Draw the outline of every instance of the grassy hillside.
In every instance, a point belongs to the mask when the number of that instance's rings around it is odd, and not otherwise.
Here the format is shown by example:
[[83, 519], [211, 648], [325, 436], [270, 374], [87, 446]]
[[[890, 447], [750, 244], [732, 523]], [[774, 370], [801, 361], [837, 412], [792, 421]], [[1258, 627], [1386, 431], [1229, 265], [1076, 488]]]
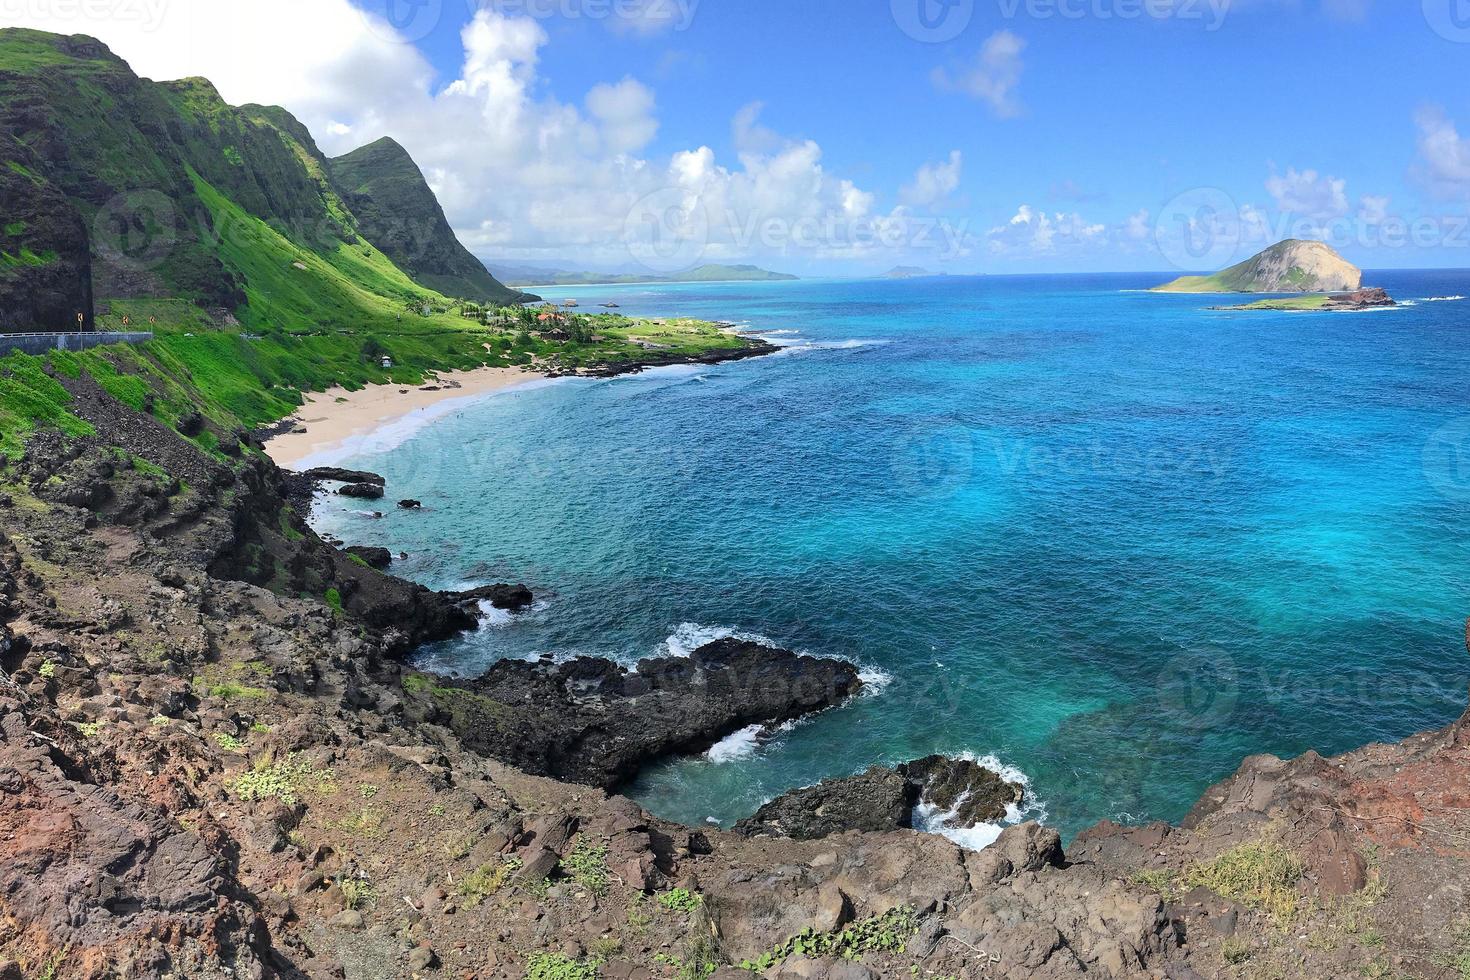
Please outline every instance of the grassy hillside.
[[442, 212], [406, 153], [396, 163], [419, 180], [419, 193], [389, 201], [394, 218], [406, 226], [429, 229], [436, 251], [418, 255], [415, 267], [396, 264], [378, 245], [401, 252], [401, 242], [377, 221], [356, 214], [345, 198], [373, 207], [361, 184], [344, 193], [308, 130], [281, 108], [227, 105], [206, 79], [158, 83], [138, 78], [126, 64], [93, 39], [0, 29], [0, 135], [0, 172], [35, 198], [52, 194], [45, 210], [72, 209], [90, 241], [81, 249], [76, 239], [37, 222], [16, 223], [0, 246], [10, 288], [0, 282], [0, 324], [12, 329], [55, 328], [61, 324], [24, 322], [36, 313], [20, 299], [34, 291], [42, 265], [90, 266], [95, 302], [175, 297], [227, 312], [242, 322], [334, 323], [394, 313], [412, 303], [444, 306], [451, 297], [506, 302], [520, 300], [481, 269], [481, 279], [436, 275], [446, 268], [444, 254], [476, 266], [445, 224]]
[[[686, 321], [650, 325], [620, 317], [561, 314], [550, 325], [525, 307], [495, 311], [467, 301], [484, 294], [512, 301], [523, 299], [472, 268], [412, 160], [391, 142], [329, 164], [303, 126], [282, 108], [228, 106], [203, 78], [161, 83], [142, 80], [95, 39], [0, 29], [0, 189], [9, 210], [0, 226], [0, 329], [66, 328], [95, 286], [98, 328], [153, 330], [153, 342], [37, 357], [8, 353], [0, 334], [0, 461], [19, 455], [29, 434], [42, 426], [84, 436], [90, 428], [70, 411], [64, 380], [90, 377], [121, 402], [184, 430], [206, 451], [216, 452], [239, 431], [283, 418], [302, 404], [302, 392], [375, 383], [418, 384], [433, 371], [516, 365], [562, 370], [647, 357], [647, 352], [694, 353], [743, 343], [708, 324]], [[438, 261], [460, 272], [433, 282], [474, 292], [439, 292], [389, 254], [432, 270]], [[395, 234], [402, 227], [426, 235], [428, 252]], [[355, 204], [377, 214], [371, 221], [354, 211]], [[383, 223], [384, 206], [400, 224]], [[36, 322], [43, 311], [59, 322]]]

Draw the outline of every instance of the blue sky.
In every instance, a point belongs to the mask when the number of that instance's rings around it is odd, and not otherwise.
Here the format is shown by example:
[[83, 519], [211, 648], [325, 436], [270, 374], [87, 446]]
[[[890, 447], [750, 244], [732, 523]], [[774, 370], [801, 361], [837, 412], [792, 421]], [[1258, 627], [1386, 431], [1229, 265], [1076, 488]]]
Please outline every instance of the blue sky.
[[231, 101], [279, 102], [299, 115], [330, 154], [388, 135], [398, 138], [420, 163], [461, 237], [483, 259], [606, 269], [670, 269], [703, 261], [747, 261], [806, 274], [880, 272], [900, 263], [953, 272], [1205, 269], [1225, 264], [1281, 237], [1323, 237], [1366, 268], [1470, 266], [1470, 85], [1470, 0], [746, 0], [267, 0], [225, 5], [212, 0], [126, 0], [157, 18], [27, 16], [49, 29], [95, 33], [149, 76], [209, 75]]
[[[540, 20], [548, 35], [538, 75], [545, 94], [570, 103], [598, 83], [628, 75], [655, 91], [659, 129], [643, 155], [654, 158], [706, 144], [723, 160], [737, 155], [729, 121], [749, 102], [762, 102], [761, 123], [781, 135], [820, 143], [824, 168], [874, 190], [880, 207], [894, 203], [918, 168], [960, 150], [963, 162], [957, 190], [931, 210], [979, 235], [1009, 222], [1021, 208], [1081, 216], [1087, 227], [1121, 225], [1145, 209], [1155, 223], [1177, 193], [1217, 187], [1237, 202], [1272, 214], [1265, 227], [1282, 231], [1338, 211], [1330, 178], [1341, 182], [1346, 224], [1357, 225], [1363, 197], [1386, 198], [1389, 214], [1407, 221], [1464, 215], [1468, 188], [1431, 190], [1420, 148], [1419, 113], [1437, 106], [1449, 120], [1470, 118], [1470, 44], [1440, 36], [1416, 0], [1183, 2], [1170, 16], [1140, 15], [1141, 1], [1077, 0], [1069, 5], [975, 0], [963, 30], [942, 44], [916, 40], [901, 29], [891, 4], [835, 0], [707, 0], [694, 6], [688, 24], [648, 33], [617, 29], [610, 18], [564, 15], [576, 5], [547, 4], [563, 13]], [[984, 269], [1165, 269], [1154, 250], [1054, 245], [1048, 254], [1019, 247], [1011, 254], [983, 248], [940, 265]], [[1389, 247], [1370, 228], [1344, 227], [1336, 241], [1351, 259], [1374, 266], [1470, 266], [1470, 231], [1446, 227], [1409, 247]], [[936, 83], [936, 69], [960, 78], [998, 31], [1020, 39], [1019, 68], [1008, 104]], [[463, 18], [447, 17], [420, 46], [445, 79], [458, 77]], [[1323, 194], [1326, 209], [1287, 208], [1266, 183], [1275, 176], [1278, 187]], [[964, 20], [963, 3], [946, 14]]]

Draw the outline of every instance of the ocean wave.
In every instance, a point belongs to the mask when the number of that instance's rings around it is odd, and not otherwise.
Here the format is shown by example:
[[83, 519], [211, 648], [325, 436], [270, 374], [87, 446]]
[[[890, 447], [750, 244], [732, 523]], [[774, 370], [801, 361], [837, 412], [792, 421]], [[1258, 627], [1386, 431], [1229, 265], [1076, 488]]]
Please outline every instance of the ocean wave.
[[764, 726], [756, 724], [729, 735], [707, 751], [706, 757], [711, 763], [722, 764], [750, 758], [758, 752], [762, 743], [762, 737], [766, 732]]
[[515, 621], [515, 615], [510, 611], [497, 608], [488, 600], [481, 600], [477, 604], [481, 612], [479, 630], [503, 628], [510, 626]]
[[894, 680], [893, 676], [879, 668], [871, 666], [859, 665], [859, 678], [863, 683], [862, 696], [867, 697], [875, 697], [881, 694]]
[[953, 758], [974, 762], [998, 774], [1006, 781], [1020, 785], [1023, 791], [1022, 803], [1009, 805], [1005, 817], [999, 822], [982, 822], [971, 825], [957, 823], [957, 812], [964, 799], [958, 801], [954, 809], [942, 811], [934, 804], [922, 802], [915, 808], [913, 817], [914, 827], [922, 832], [938, 834], [969, 850], [982, 850], [995, 842], [1006, 827], [1030, 820], [1044, 823], [1048, 815], [1044, 802], [1034, 796], [1029, 778], [1021, 769], [1003, 762], [994, 755], [977, 756], [971, 752], [958, 753]]
[[790, 344], [781, 344], [778, 339], [775, 343], [781, 348], [774, 356], [801, 354], [819, 351], [839, 351], [852, 350], [875, 346], [883, 346], [892, 342], [886, 339], [851, 339], [843, 341], [817, 342], [809, 342], [803, 341]]
[[658, 655], [680, 658], [686, 658], [702, 647], [723, 639], [732, 638], [780, 649], [782, 645], [763, 635], [725, 626], [710, 626], [687, 622], [678, 625], [671, 634], [659, 646]]
[[1420, 302], [1444, 302], [1463, 301], [1467, 297], [1463, 295], [1450, 295], [1446, 296], [1440, 296], [1421, 298]]

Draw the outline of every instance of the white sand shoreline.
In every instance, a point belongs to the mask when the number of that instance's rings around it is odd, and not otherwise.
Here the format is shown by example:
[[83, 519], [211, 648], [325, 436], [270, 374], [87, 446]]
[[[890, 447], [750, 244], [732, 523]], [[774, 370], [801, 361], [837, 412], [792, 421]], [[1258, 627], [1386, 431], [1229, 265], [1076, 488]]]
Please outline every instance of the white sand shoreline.
[[306, 404], [291, 417], [299, 423], [291, 430], [272, 437], [264, 445], [267, 453], [281, 468], [299, 470], [332, 465], [358, 453], [384, 451], [402, 443], [412, 433], [466, 403], [485, 397], [536, 386], [549, 380], [544, 375], [516, 368], [485, 367], [463, 372], [443, 372], [421, 385], [383, 384], [352, 391], [339, 387], [306, 395]]

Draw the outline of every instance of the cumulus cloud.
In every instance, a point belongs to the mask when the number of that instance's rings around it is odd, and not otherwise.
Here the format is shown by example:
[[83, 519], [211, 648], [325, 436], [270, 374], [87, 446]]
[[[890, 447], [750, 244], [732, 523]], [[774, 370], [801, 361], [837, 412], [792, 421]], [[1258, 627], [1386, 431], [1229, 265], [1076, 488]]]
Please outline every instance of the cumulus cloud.
[[1363, 195], [1360, 200], [1358, 215], [1358, 219], [1367, 225], [1381, 225], [1388, 220], [1389, 215], [1388, 210], [1391, 199], [1387, 196]]
[[1458, 197], [1470, 195], [1470, 140], [1460, 136], [1454, 122], [1439, 107], [1426, 107], [1418, 112], [1415, 119], [1418, 132], [1417, 143], [1419, 159], [1416, 169], [1421, 180], [1435, 195], [1443, 197]]
[[952, 150], [946, 162], [927, 163], [920, 167], [911, 183], [901, 189], [900, 198], [904, 203], [923, 207], [933, 207], [946, 201], [959, 187], [963, 166], [962, 153], [958, 150]]
[[1129, 216], [1125, 221], [1122, 228], [1122, 236], [1125, 241], [1132, 242], [1143, 242], [1153, 238], [1154, 228], [1150, 212], [1146, 207]]
[[1105, 242], [1108, 228], [1103, 224], [1086, 222], [1080, 214], [1057, 212], [1049, 214], [1023, 204], [1006, 224], [991, 228], [987, 237], [992, 254], [1020, 253], [1038, 255], [1048, 255], [1064, 248], [1073, 248]]
[[1009, 30], [1001, 30], [991, 35], [983, 44], [978, 54], [971, 62], [956, 69], [936, 68], [931, 75], [934, 84], [941, 90], [961, 92], [987, 104], [998, 118], [1009, 118], [1020, 115], [1022, 108], [1017, 90], [1019, 86], [1024, 66], [1022, 55], [1026, 41]]
[[588, 113], [599, 121], [606, 147], [613, 153], [626, 153], [641, 150], [649, 144], [657, 133], [659, 124], [654, 115], [655, 99], [652, 91], [631, 77], [614, 84], [600, 83], [589, 92], [586, 102]]
[[[155, 78], [209, 76], [229, 101], [283, 104], [308, 126], [326, 153], [334, 156], [387, 135], [400, 141], [418, 161], [462, 240], [482, 257], [554, 260], [623, 267], [645, 254], [640, 235], [676, 241], [667, 261], [719, 261], [794, 256], [844, 259], [911, 248], [919, 221], [907, 205], [879, 212], [876, 192], [828, 171], [818, 142], [785, 137], [760, 124], [761, 106], [745, 107], [732, 122], [737, 152], [735, 160], [719, 160], [708, 145], [652, 153], [659, 127], [656, 93], [637, 78], [606, 79], [572, 103], [550, 96], [539, 62], [551, 37], [537, 20], [480, 8], [461, 32], [462, 60], [452, 79], [441, 79], [418, 50], [383, 20], [343, 0], [256, 0], [244, 5], [212, 0], [169, 0], [154, 23], [65, 17], [66, 5], [24, 14], [22, 27], [97, 34], [141, 74]], [[647, 0], [647, 27], [668, 24], [668, 11], [692, 12], [692, 1]], [[933, 171], [936, 191], [947, 184], [946, 163]], [[950, 230], [951, 248], [963, 251], [962, 235]], [[697, 248], [681, 252], [685, 236]]]
[[1330, 176], [1321, 176], [1316, 170], [1308, 169], [1300, 172], [1289, 167], [1285, 175], [1274, 175], [1267, 179], [1266, 187], [1281, 211], [1314, 220], [1332, 220], [1348, 213], [1349, 206], [1346, 194], [1346, 181]]

